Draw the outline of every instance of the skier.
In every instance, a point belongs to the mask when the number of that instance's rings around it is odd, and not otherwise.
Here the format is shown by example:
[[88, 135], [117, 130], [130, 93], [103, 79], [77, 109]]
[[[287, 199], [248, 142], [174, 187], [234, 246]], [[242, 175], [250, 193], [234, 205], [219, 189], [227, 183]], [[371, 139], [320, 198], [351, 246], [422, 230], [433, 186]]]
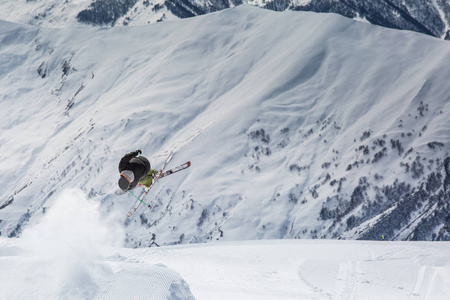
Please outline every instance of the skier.
[[118, 184], [121, 190], [125, 191], [134, 189], [138, 184], [144, 185], [146, 188], [150, 187], [153, 181], [154, 176], [159, 172], [151, 168], [150, 162], [144, 156], [140, 156], [143, 152], [139, 149], [129, 153], [122, 157], [119, 164], [118, 168], [120, 173], [120, 178]]

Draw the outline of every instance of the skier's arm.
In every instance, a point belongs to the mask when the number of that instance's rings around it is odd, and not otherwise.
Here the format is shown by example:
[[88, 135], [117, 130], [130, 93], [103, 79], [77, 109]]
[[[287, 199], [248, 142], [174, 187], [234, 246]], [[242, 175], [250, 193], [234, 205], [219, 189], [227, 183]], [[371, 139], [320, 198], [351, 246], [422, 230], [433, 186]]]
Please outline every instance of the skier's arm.
[[141, 152], [140, 150], [136, 150], [136, 151], [131, 152], [123, 156], [119, 163], [119, 172], [120, 172], [125, 168], [132, 158], [138, 156]]

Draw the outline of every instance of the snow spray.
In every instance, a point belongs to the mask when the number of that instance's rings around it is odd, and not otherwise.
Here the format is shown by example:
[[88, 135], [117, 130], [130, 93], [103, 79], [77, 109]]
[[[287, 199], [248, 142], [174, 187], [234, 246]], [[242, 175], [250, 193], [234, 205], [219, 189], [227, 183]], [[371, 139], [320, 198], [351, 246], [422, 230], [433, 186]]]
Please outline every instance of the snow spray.
[[24, 231], [19, 243], [26, 258], [22, 269], [17, 271], [17, 288], [13, 297], [27, 299], [88, 299], [98, 293], [97, 277], [108, 277], [108, 273], [112, 273], [107, 266], [99, 262], [102, 251], [106, 246], [121, 246], [124, 236], [124, 229], [119, 223], [104, 218], [99, 211], [99, 204], [89, 200], [81, 190], [72, 189], [63, 191], [44, 216], [40, 222]]

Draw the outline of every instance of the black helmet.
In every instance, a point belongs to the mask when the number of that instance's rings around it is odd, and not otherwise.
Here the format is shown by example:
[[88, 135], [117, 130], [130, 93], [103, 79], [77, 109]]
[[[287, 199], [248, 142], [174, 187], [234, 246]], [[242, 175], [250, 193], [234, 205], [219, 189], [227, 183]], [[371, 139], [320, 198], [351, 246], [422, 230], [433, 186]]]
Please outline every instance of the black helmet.
[[123, 190], [128, 190], [131, 184], [134, 180], [134, 174], [133, 172], [128, 170], [123, 170], [125, 171], [121, 172], [119, 181], [118, 182], [119, 187]]

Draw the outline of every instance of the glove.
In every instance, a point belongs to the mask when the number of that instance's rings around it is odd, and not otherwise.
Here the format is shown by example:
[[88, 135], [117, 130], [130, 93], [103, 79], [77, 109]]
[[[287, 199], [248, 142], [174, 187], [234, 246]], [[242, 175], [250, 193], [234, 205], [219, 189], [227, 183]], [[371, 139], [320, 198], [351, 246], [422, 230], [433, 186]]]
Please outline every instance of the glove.
[[142, 153], [143, 152], [139, 149], [136, 150], [136, 151], [138, 155], [141, 155]]

